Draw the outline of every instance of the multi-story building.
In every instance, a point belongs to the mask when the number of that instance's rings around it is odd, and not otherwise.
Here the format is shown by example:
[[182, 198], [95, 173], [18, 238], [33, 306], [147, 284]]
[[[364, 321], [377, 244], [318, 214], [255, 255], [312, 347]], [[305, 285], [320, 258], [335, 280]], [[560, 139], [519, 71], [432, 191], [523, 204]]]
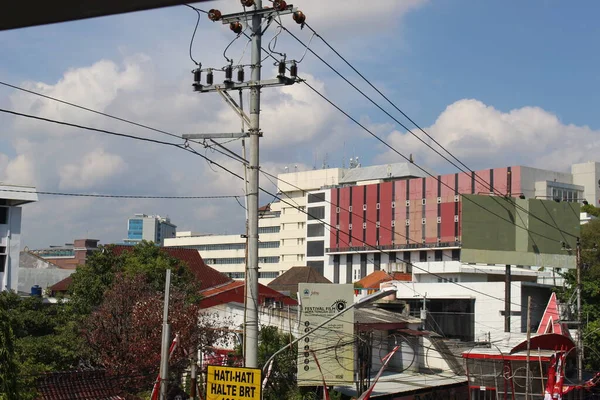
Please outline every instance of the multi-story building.
[[[322, 199], [318, 196], [307, 196], [308, 192], [347, 183], [346, 176], [353, 181], [362, 179], [361, 173], [370, 177], [368, 171], [378, 170], [382, 176], [401, 177], [411, 177], [426, 175], [411, 164], [395, 164], [390, 166], [382, 166], [359, 168], [349, 170], [337, 168], [286, 173], [278, 175], [278, 189], [280, 200], [263, 207], [259, 210], [259, 281], [263, 284], [267, 284], [282, 273], [295, 266], [314, 266], [322, 275], [323, 271], [323, 264], [307, 258], [306, 239], [315, 233], [307, 225], [306, 209]], [[245, 275], [245, 255], [246, 241], [243, 235], [212, 235], [183, 232], [173, 239], [165, 239], [165, 246], [191, 247], [199, 250], [207, 264], [236, 279], [243, 279]]]
[[164, 240], [168, 238], [172, 238], [176, 237], [176, 225], [172, 224], [169, 218], [157, 215], [135, 214], [134, 216], [128, 219], [128, 225], [127, 238], [123, 241], [128, 244], [135, 244], [140, 242], [143, 240], [150, 241], [160, 245], [164, 245]]
[[[457, 264], [455, 269], [444, 268], [445, 279], [459, 280], [466, 276], [461, 271], [461, 246], [462, 210], [461, 195], [468, 194], [497, 195], [519, 197], [526, 199], [551, 199], [569, 202], [584, 201], [584, 193], [593, 193], [600, 174], [585, 178], [595, 186], [590, 188], [572, 182], [584, 183], [578, 173], [570, 174], [518, 166], [477, 171], [469, 174], [461, 173], [419, 178], [406, 178], [382, 177], [379, 173], [366, 174], [361, 170], [352, 171], [335, 187], [313, 191], [305, 197], [312, 200], [307, 210], [307, 263], [316, 268], [323, 268], [325, 276], [335, 283], [347, 283], [357, 281], [376, 270], [403, 270], [413, 273], [416, 281], [427, 278], [427, 272], [411, 270], [412, 263], [427, 263], [444, 262]], [[347, 182], [360, 173], [362, 177], [354, 182]], [[578, 171], [578, 165], [573, 165], [574, 171]]]
[[18, 285], [19, 259], [21, 246], [20, 242], [21, 230], [22, 209], [21, 206], [25, 204], [38, 201], [38, 197], [35, 188], [30, 187], [7, 185], [0, 185], [0, 291], [9, 290], [18, 291]]
[[53, 245], [47, 248], [35, 249], [25, 249], [26, 251], [44, 259], [62, 269], [69, 269], [73, 270], [80, 265], [85, 265], [87, 259], [94, 251], [99, 251], [98, 244], [99, 240], [95, 239], [77, 239], [72, 243], [67, 243], [61, 246]]

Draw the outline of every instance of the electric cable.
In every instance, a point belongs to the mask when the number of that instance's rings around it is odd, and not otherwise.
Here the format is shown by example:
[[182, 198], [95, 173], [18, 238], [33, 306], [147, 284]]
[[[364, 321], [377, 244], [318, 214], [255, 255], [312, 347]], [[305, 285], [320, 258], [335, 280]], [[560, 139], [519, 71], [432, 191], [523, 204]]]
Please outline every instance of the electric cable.
[[[450, 160], [413, 132], [407, 127], [379, 105], [326, 61], [310, 48], [295, 35], [282, 25], [280, 25], [283, 29], [301, 44], [340, 77], [357, 91], [364, 97], [418, 140], [424, 144], [433, 151], [460, 171], [467, 173], [467, 172]], [[431, 139], [454, 158], [476, 177], [481, 180], [479, 176], [458, 159], [451, 153], [436, 141], [398, 108], [393, 103], [391, 104]], [[542, 219], [532, 214], [526, 209], [515, 203], [515, 206], [535, 218], [553, 228], [558, 229], [561, 234], [566, 234], [574, 238], [578, 237], [564, 231], [557, 226], [553, 225]], [[376, 88], [344, 58], [327, 43], [328, 46], [372, 87], [387, 100], [391, 103], [391, 101], [386, 97]], [[410, 162], [411, 161], [397, 151], [382, 140], [377, 135], [372, 134], [393, 151], [401, 156]], [[492, 194], [496, 192], [489, 182], [483, 181], [483, 185], [490, 187]], [[421, 168], [414, 162], [412, 163], [433, 177], [434, 176]], [[310, 28], [313, 33], [321, 38], [325, 42], [312, 28]], [[497, 192], [503, 198], [505, 194]], [[482, 183], [480, 180], [478, 183]]]
[[201, 17], [200, 12], [207, 13], [206, 11], [199, 9], [188, 4], [183, 4], [197, 12], [197, 19], [193, 33], [190, 41], [189, 50], [189, 55], [192, 62], [197, 65], [201, 65], [193, 58], [192, 52], [193, 44], [197, 30], [200, 20]]
[[236, 199], [243, 196], [233, 195], [225, 195], [203, 196], [171, 196], [149, 195], [126, 195], [106, 194], [84, 193], [68, 193], [62, 192], [42, 191], [36, 190], [32, 191], [5, 189], [0, 189], [0, 192], [28, 193], [33, 194], [57, 196], [80, 197], [105, 198], [137, 199], [227, 199], [231, 198]]

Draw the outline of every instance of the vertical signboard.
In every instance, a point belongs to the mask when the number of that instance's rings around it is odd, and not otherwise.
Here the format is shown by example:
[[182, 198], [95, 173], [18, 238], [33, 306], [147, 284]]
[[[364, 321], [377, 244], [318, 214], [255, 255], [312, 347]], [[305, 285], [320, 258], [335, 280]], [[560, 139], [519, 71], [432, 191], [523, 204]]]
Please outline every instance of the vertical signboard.
[[209, 365], [207, 369], [206, 400], [261, 400], [261, 369], [219, 366]]
[[[352, 284], [328, 284], [300, 283], [299, 290], [302, 310], [301, 315], [301, 327], [300, 334], [307, 333], [311, 334], [298, 344], [298, 371], [297, 380], [299, 386], [321, 386], [324, 376], [327, 385], [345, 384], [354, 382], [354, 318], [353, 309], [335, 317], [352, 304], [354, 292]], [[319, 370], [312, 355], [313, 351], [318, 361], [323, 375]], [[332, 320], [319, 329], [314, 329], [328, 319]]]

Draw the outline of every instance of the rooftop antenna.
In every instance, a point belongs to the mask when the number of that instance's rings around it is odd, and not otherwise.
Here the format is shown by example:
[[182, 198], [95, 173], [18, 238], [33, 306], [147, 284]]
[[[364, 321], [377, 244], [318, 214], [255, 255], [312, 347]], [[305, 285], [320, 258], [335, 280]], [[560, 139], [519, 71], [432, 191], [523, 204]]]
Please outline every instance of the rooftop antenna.
[[325, 153], [325, 154], [322, 165], [322, 169], [326, 169], [329, 168], [328, 161], [328, 153]]

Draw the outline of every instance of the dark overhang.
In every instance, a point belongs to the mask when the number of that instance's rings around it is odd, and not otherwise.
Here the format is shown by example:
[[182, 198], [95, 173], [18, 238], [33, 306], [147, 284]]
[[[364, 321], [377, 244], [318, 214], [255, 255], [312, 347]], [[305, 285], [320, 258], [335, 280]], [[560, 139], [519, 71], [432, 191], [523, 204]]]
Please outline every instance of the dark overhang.
[[[41, 0], [19, 1], [10, 0], [4, 2], [0, 16], [0, 30], [6, 30], [62, 22], [140, 11], [189, 3], [181, 0], [61, 0], [55, 1]], [[193, 3], [202, 2], [208, 0], [194, 0]]]

